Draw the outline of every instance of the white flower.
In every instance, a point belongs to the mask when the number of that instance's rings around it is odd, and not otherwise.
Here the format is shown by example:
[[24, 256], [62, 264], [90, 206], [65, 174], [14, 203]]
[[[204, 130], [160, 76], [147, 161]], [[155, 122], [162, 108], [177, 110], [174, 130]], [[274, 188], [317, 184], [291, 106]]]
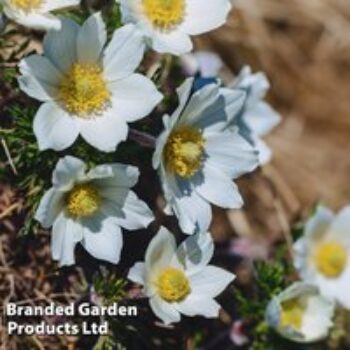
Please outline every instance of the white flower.
[[180, 57], [181, 64], [185, 72], [189, 76], [193, 76], [199, 74], [203, 78], [214, 78], [218, 75], [224, 64], [220, 57], [216, 54], [212, 52], [206, 51], [197, 51], [197, 52], [186, 54]]
[[124, 23], [132, 23], [136, 24], [137, 28], [143, 33], [154, 50], [161, 53], [168, 53], [180, 55], [191, 51], [193, 46], [190, 36], [205, 33], [217, 28], [224, 24], [232, 7], [230, 0], [165, 0], [120, 0], [122, 16]]
[[162, 97], [151, 80], [134, 72], [142, 59], [144, 51], [143, 39], [136, 33], [131, 24], [115, 31], [112, 40], [105, 49], [106, 37], [105, 25], [99, 13], [90, 17], [81, 27], [74, 22], [64, 19], [62, 31], [56, 32], [52, 31], [47, 34], [44, 41], [44, 56], [33, 55], [21, 61], [20, 68], [22, 75], [19, 79], [21, 89], [30, 96], [44, 102], [36, 114], [34, 121], [34, 132], [38, 140], [40, 150], [51, 149], [59, 151], [69, 147], [75, 141], [79, 134], [90, 144], [100, 150], [108, 152], [114, 151], [119, 143], [127, 138], [128, 130], [127, 123], [135, 121], [146, 116], [158, 104]]
[[234, 275], [220, 268], [208, 264], [212, 257], [214, 248], [210, 233], [204, 233], [191, 236], [177, 248], [173, 235], [163, 226], [152, 240], [147, 249], [144, 263], [138, 262], [130, 270], [128, 278], [137, 283], [144, 286], [144, 292], [149, 299], [152, 310], [163, 322], [167, 324], [180, 321], [181, 315], [192, 316], [199, 315], [209, 318], [217, 317], [221, 306], [213, 299], [225, 289], [228, 284], [234, 280]]
[[350, 207], [345, 207], [339, 214], [335, 215], [327, 208], [319, 206], [313, 216], [307, 221], [304, 231], [304, 236], [297, 241], [294, 246], [295, 255], [294, 262], [295, 266], [303, 280], [308, 283], [318, 286], [322, 295], [335, 300], [343, 307], [350, 309], [350, 236], [349, 232], [350, 224]]
[[271, 150], [268, 146], [261, 138], [265, 136], [280, 123], [281, 119], [280, 115], [274, 110], [271, 107], [267, 102], [263, 101], [270, 86], [269, 82], [264, 73], [260, 73], [252, 74], [250, 67], [246, 66], [242, 70], [237, 78], [230, 86], [231, 89], [241, 89], [247, 93], [247, 98], [241, 112], [236, 121], [240, 129], [241, 134], [251, 143], [256, 147], [259, 152], [259, 161], [262, 166], [267, 163], [272, 159], [272, 154]]
[[59, 30], [61, 27], [61, 20], [49, 12], [61, 9], [80, 5], [80, 0], [0, 0], [0, 6], [3, 5], [3, 10], [6, 16], [21, 25], [41, 30], [50, 30], [48, 29]]
[[190, 96], [193, 79], [188, 79], [178, 90], [180, 104], [171, 117], [166, 115], [163, 119], [165, 130], [158, 138], [156, 144], [156, 150], [153, 157], [153, 167], [159, 171], [164, 194], [168, 204], [166, 211], [169, 215], [173, 212], [178, 218], [181, 229], [186, 233], [191, 234], [195, 231], [205, 232], [210, 224], [212, 215], [210, 203], [225, 208], [240, 208], [243, 202], [237, 187], [231, 180], [255, 169], [258, 164], [257, 155], [253, 148], [244, 138], [239, 135], [238, 130], [226, 128], [228, 124], [242, 108], [245, 98], [245, 93], [241, 91], [220, 90], [218, 85], [210, 84]]
[[289, 287], [273, 299], [268, 306], [266, 312], [266, 319], [268, 324], [273, 328], [282, 336], [293, 341], [303, 343], [307, 343], [319, 341], [327, 337], [329, 330], [333, 325], [332, 319], [334, 314], [334, 310], [335, 306], [333, 302], [319, 295], [318, 289], [314, 286], [298, 282]]
[[74, 264], [74, 248], [79, 241], [90, 254], [96, 258], [118, 264], [123, 243], [121, 229], [133, 230], [146, 227], [153, 219], [153, 214], [145, 203], [140, 199], [129, 189], [137, 183], [139, 172], [136, 167], [116, 163], [98, 166], [88, 171], [84, 162], [74, 157], [66, 156], [58, 162], [54, 171], [52, 180], [53, 186], [43, 197], [37, 210], [35, 218], [46, 228], [52, 227], [52, 254], [54, 259], [59, 261], [61, 265], [69, 265]]

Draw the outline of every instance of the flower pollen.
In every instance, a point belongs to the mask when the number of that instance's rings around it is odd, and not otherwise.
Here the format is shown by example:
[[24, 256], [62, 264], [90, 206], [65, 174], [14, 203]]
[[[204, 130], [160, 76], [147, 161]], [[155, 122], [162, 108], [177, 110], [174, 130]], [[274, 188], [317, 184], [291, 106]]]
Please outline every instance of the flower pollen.
[[320, 273], [329, 278], [336, 278], [341, 275], [344, 270], [347, 263], [348, 256], [347, 255], [347, 250], [340, 244], [336, 242], [330, 242], [324, 243], [318, 246], [314, 255], [314, 261]]
[[92, 215], [99, 209], [101, 200], [100, 196], [96, 189], [92, 186], [88, 184], [79, 184], [74, 187], [69, 193], [67, 197], [67, 202], [66, 207], [69, 214], [74, 217], [88, 217]]
[[160, 297], [164, 300], [168, 302], [178, 302], [184, 300], [191, 291], [189, 281], [185, 275], [183, 271], [172, 267], [168, 267], [161, 272], [157, 280], [156, 284]]
[[167, 32], [172, 30], [179, 26], [183, 21], [185, 16], [186, 4], [185, 0], [143, 0], [142, 2], [145, 15], [149, 19], [153, 26], [159, 30]]
[[300, 300], [296, 299], [292, 299], [282, 303], [281, 308], [282, 306], [281, 319], [280, 317], [281, 326], [284, 328], [291, 327], [297, 330], [300, 330], [302, 326], [304, 311], [305, 313], [305, 306], [303, 305], [302, 304]]
[[44, 2], [44, 0], [10, 0], [11, 5], [18, 10], [25, 11], [23, 12], [28, 13], [32, 11], [37, 10], [41, 7]]
[[164, 149], [164, 159], [167, 169], [181, 177], [188, 178], [192, 177], [201, 167], [203, 160], [205, 140], [200, 131], [192, 127], [186, 126], [181, 126], [172, 132], [169, 137]]
[[85, 119], [90, 119], [95, 117], [106, 109], [110, 101], [111, 94], [103, 77], [101, 67], [95, 64], [74, 64], [70, 71], [64, 77], [59, 87], [58, 98], [69, 113]]

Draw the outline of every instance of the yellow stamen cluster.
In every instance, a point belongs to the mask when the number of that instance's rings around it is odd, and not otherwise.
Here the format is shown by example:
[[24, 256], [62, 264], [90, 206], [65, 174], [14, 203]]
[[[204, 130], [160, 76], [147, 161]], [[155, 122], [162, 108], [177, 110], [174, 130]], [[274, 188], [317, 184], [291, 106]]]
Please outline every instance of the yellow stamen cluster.
[[103, 77], [101, 68], [95, 64], [74, 64], [70, 71], [64, 77], [59, 87], [58, 98], [68, 112], [82, 118], [91, 119], [103, 111], [107, 107], [110, 102], [110, 98], [111, 94]]
[[181, 270], [172, 267], [168, 267], [161, 272], [157, 280], [156, 284], [158, 293], [162, 299], [168, 302], [178, 302], [184, 300], [191, 291], [190, 285], [189, 281], [185, 275]]
[[291, 327], [296, 330], [300, 330], [302, 326], [304, 313], [305, 313], [305, 307], [301, 301], [297, 299], [293, 299], [283, 302], [281, 306], [282, 308], [280, 323], [283, 328], [290, 327]]
[[348, 257], [347, 251], [345, 247], [340, 244], [336, 242], [327, 242], [319, 245], [316, 249], [314, 256], [314, 262], [320, 273], [329, 278], [335, 278], [341, 275], [345, 268], [347, 263]]
[[142, 2], [145, 14], [155, 28], [162, 31], [170, 31], [172, 30], [182, 23], [185, 17], [186, 5], [186, 0], [143, 0]]
[[202, 134], [198, 129], [188, 126], [181, 126], [174, 130], [170, 135], [164, 149], [163, 157], [167, 170], [173, 172], [181, 177], [188, 178], [192, 177], [200, 168], [202, 164], [204, 156], [204, 150], [205, 140]]
[[42, 0], [10, 0], [11, 5], [15, 8], [17, 9], [25, 12], [28, 13], [34, 10], [36, 10], [40, 8], [44, 1]]
[[69, 193], [67, 197], [66, 203], [66, 207], [67, 211], [71, 216], [76, 217], [88, 217], [94, 214], [99, 209], [101, 200], [100, 196], [96, 189], [92, 186], [88, 184], [79, 184], [74, 187]]

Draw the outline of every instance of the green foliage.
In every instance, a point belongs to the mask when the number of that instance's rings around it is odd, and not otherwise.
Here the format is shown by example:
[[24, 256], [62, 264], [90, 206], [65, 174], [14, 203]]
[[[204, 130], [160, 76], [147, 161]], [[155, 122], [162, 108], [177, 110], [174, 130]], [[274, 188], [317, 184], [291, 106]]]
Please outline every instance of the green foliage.
[[102, 301], [103, 305], [108, 305], [120, 302], [125, 296], [125, 289], [128, 282], [124, 279], [119, 277], [113, 273], [107, 273], [106, 271], [102, 271], [102, 273], [95, 277], [94, 283], [94, 288], [97, 295]]
[[98, 343], [95, 346], [93, 350], [126, 350], [126, 348], [120, 344], [116, 342], [116, 340], [112, 337], [114, 336], [101, 336], [99, 339]]
[[[237, 309], [241, 318], [248, 322], [251, 326], [252, 331], [250, 335], [252, 341], [250, 349], [255, 350], [287, 350], [286, 344], [290, 344], [274, 334], [265, 321], [265, 311], [268, 304], [273, 296], [281, 292], [286, 286], [286, 278], [289, 272], [288, 262], [277, 258], [272, 261], [255, 263], [254, 268], [255, 275], [252, 290], [246, 292], [235, 287], [235, 297], [237, 305]], [[276, 338], [271, 343], [271, 337]], [[279, 249], [283, 252], [283, 247]], [[280, 254], [277, 249], [277, 254]]]

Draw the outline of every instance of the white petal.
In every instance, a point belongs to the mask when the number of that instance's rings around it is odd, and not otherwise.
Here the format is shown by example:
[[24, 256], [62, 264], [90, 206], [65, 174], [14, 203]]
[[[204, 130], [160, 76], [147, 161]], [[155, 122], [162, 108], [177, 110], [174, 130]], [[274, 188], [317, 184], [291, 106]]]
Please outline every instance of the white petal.
[[77, 58], [80, 63], [88, 63], [92, 64], [98, 62], [107, 39], [107, 35], [104, 21], [100, 12], [90, 16], [79, 30], [77, 38]]
[[80, 4], [80, 0], [52, 0], [48, 1], [44, 1], [41, 7], [41, 11], [44, 12], [48, 12], [53, 11], [59, 9], [70, 7], [78, 6]]
[[333, 221], [330, 226], [330, 231], [332, 234], [332, 236], [338, 237], [341, 241], [346, 242], [348, 247], [350, 248], [350, 239], [349, 235], [350, 219], [350, 206], [346, 206], [336, 215]]
[[205, 147], [208, 157], [206, 160], [213, 167], [224, 173], [230, 178], [237, 178], [254, 170], [258, 165], [258, 160], [256, 152], [252, 146], [242, 137], [236, 131], [232, 132], [228, 130], [218, 133], [205, 134], [206, 143]]
[[156, 316], [161, 319], [164, 323], [168, 325], [169, 324], [179, 322], [181, 318], [180, 313], [176, 310], [174, 306], [164, 301], [159, 297], [157, 296], [153, 296], [155, 297], [150, 298], [149, 302], [152, 309]]
[[243, 105], [245, 93], [242, 91], [235, 94], [231, 93], [228, 97], [223, 94], [223, 90], [216, 84], [209, 84], [204, 87], [193, 94], [180, 119], [180, 123], [189, 124], [194, 126], [201, 130], [205, 130], [208, 132], [222, 131], [227, 125], [229, 121], [234, 115], [235, 111]]
[[16, 12], [15, 16], [13, 16], [14, 13], [9, 12], [5, 6], [4, 10], [5, 14], [7, 14], [9, 18], [11, 18], [18, 23], [24, 26], [39, 30], [59, 30], [61, 27], [61, 20], [56, 17], [50, 14], [44, 14], [32, 12], [33, 13], [26, 14], [22, 12]]
[[225, 288], [235, 279], [235, 275], [223, 269], [213, 266], [207, 266], [198, 273], [190, 276], [189, 277], [192, 290], [192, 293], [198, 295], [198, 296], [215, 297], [225, 290]]
[[225, 88], [221, 88], [220, 91], [221, 96], [224, 98], [224, 107], [225, 113], [229, 122], [234, 123], [236, 119], [236, 117], [240, 115], [245, 104], [247, 99], [247, 95], [245, 91], [237, 89], [233, 90]]
[[321, 205], [317, 207], [316, 212], [312, 216], [307, 222], [304, 229], [304, 233], [305, 237], [310, 238], [316, 240], [320, 238], [325, 234], [329, 227], [334, 217], [334, 215], [331, 210]]
[[20, 61], [19, 67], [21, 75], [18, 80], [21, 90], [31, 97], [32, 97], [41, 101], [49, 101], [56, 98], [57, 94], [57, 87], [62, 77], [62, 75], [52, 63], [45, 57], [37, 55], [32, 55]]
[[270, 162], [272, 158], [272, 151], [266, 143], [266, 142], [259, 138], [260, 137], [255, 137], [255, 135], [252, 135], [252, 137], [255, 147], [258, 152], [259, 162], [260, 165], [264, 165]]
[[176, 255], [178, 260], [185, 266], [187, 275], [191, 275], [201, 270], [208, 264], [211, 259], [213, 255], [214, 249], [214, 244], [211, 236], [208, 232], [206, 233], [198, 233], [194, 235], [190, 236], [178, 247]]
[[179, 101], [179, 104], [177, 108], [172, 115], [171, 119], [173, 120], [177, 120], [177, 119], [183, 111], [186, 105], [189, 100], [193, 85], [194, 79], [195, 78], [188, 78], [182, 83], [180, 87], [177, 88], [177, 93]]
[[188, 0], [186, 3], [186, 7], [187, 17], [185, 23], [181, 27], [181, 29], [192, 35], [196, 35], [208, 32], [221, 26], [226, 22], [229, 13], [232, 7], [230, 0], [207, 0], [204, 2], [200, 0]]
[[173, 235], [165, 228], [161, 227], [157, 234], [152, 240], [149, 245], [147, 249], [145, 259], [147, 273], [149, 279], [152, 279], [152, 276], [157, 275], [161, 269], [167, 266], [170, 262], [176, 250], [176, 243]]
[[117, 224], [114, 218], [105, 218], [101, 224], [100, 232], [94, 232], [85, 226], [84, 231], [84, 235], [82, 243], [86, 250], [94, 257], [98, 259], [107, 261], [111, 263], [117, 264], [120, 259], [121, 250], [123, 245], [123, 239], [120, 227]]
[[140, 74], [133, 74], [128, 77], [109, 84], [110, 89], [112, 92], [116, 107], [117, 115], [127, 122], [133, 122], [147, 116], [163, 98], [162, 94], [160, 94], [151, 80]]
[[236, 185], [233, 183], [229, 177], [221, 172], [211, 164], [207, 161], [203, 169], [203, 173], [204, 177], [202, 183], [198, 185], [195, 189], [200, 195], [208, 201], [220, 207], [233, 209], [237, 209], [243, 207], [243, 200]]
[[114, 32], [112, 39], [104, 52], [103, 65], [105, 68], [104, 73], [107, 80], [111, 81], [124, 78], [133, 73], [139, 65], [143, 57], [145, 47], [144, 40], [141, 34], [134, 25], [128, 24], [119, 29]]
[[45, 229], [46, 228], [51, 227], [58, 216], [62, 210], [64, 205], [64, 192], [58, 191], [54, 188], [50, 188], [44, 195], [41, 200], [38, 208], [35, 214], [35, 219], [39, 221]]
[[332, 320], [334, 312], [334, 303], [317, 295], [315, 296], [309, 296], [307, 304], [307, 308], [303, 317], [302, 328], [302, 333], [304, 333], [309, 341], [318, 341], [327, 337], [329, 329], [333, 324]]
[[158, 137], [156, 141], [155, 150], [152, 159], [152, 165], [155, 170], [156, 170], [160, 167], [162, 159], [163, 151], [167, 141], [170, 134], [170, 131], [168, 130], [164, 130]]
[[119, 225], [128, 230], [135, 230], [148, 227], [150, 223], [155, 219], [152, 212], [145, 202], [139, 199], [134, 192], [130, 191], [129, 192], [121, 208], [122, 211], [121, 216], [116, 217], [116, 220]]
[[74, 182], [78, 181], [84, 178], [86, 169], [86, 164], [81, 160], [77, 158], [70, 156], [66, 156], [60, 159], [57, 164], [53, 173], [52, 180], [53, 186], [58, 189], [62, 190], [69, 190], [73, 186]]
[[174, 30], [176, 31], [164, 32], [160, 32], [154, 31], [152, 38], [152, 46], [154, 50], [160, 53], [169, 53], [175, 55], [181, 55], [187, 53], [191, 51], [193, 47], [192, 41], [188, 35], [180, 31]]
[[115, 188], [129, 188], [134, 186], [138, 181], [139, 175], [140, 173], [138, 168], [134, 166], [117, 163], [108, 164], [100, 165], [90, 170], [87, 176], [91, 179], [98, 179], [96, 183], [100, 189], [105, 189], [107, 194], [109, 190], [113, 190]]
[[54, 223], [52, 231], [52, 240], [51, 244], [52, 250], [52, 255], [54, 260], [58, 260], [61, 266], [66, 265], [71, 265], [75, 263], [74, 254], [75, 247], [77, 242], [81, 241], [82, 237], [83, 230], [82, 226], [78, 223], [69, 218], [65, 217], [64, 214], [61, 214]]
[[43, 45], [44, 51], [45, 56], [49, 58], [60, 71], [64, 73], [67, 73], [73, 64], [76, 63], [77, 39], [79, 29], [79, 25], [73, 21], [66, 19], [62, 19], [62, 27], [60, 31], [51, 31], [46, 34]]
[[244, 121], [248, 126], [250, 130], [260, 136], [265, 136], [281, 122], [281, 116], [275, 111], [271, 107], [271, 106], [264, 102], [260, 102], [253, 108], [248, 108], [243, 116]]
[[206, 232], [211, 222], [212, 216], [211, 207], [208, 201], [203, 198], [194, 191], [189, 195], [180, 195], [182, 196], [175, 195], [173, 202], [175, 203], [170, 203], [175, 214], [179, 220], [179, 224], [183, 232], [188, 234], [192, 234], [196, 232]]
[[144, 263], [140, 262], [136, 263], [134, 265], [129, 271], [127, 278], [132, 281], [141, 285], [144, 285], [146, 276], [146, 268]]
[[217, 77], [224, 64], [223, 63], [222, 59], [216, 54], [212, 52], [206, 51], [198, 51], [194, 53], [199, 65], [199, 70], [202, 78], [210, 78]]
[[207, 318], [217, 318], [219, 315], [219, 311], [222, 307], [213, 299], [202, 295], [198, 296], [191, 293], [185, 300], [181, 302], [176, 304], [176, 309], [181, 313], [185, 315], [190, 317], [197, 316], [203, 316]]
[[116, 116], [114, 111], [112, 108], [104, 114], [93, 119], [80, 120], [80, 131], [81, 135], [85, 140], [88, 143], [99, 150], [105, 152], [113, 152], [116, 148], [120, 142], [125, 141], [127, 137], [128, 129], [126, 122], [120, 118]]
[[76, 121], [57, 105], [54, 103], [47, 102], [40, 107], [34, 119], [33, 127], [34, 133], [37, 139], [40, 150], [52, 149], [56, 151], [61, 151], [71, 146], [78, 136], [79, 130]]

